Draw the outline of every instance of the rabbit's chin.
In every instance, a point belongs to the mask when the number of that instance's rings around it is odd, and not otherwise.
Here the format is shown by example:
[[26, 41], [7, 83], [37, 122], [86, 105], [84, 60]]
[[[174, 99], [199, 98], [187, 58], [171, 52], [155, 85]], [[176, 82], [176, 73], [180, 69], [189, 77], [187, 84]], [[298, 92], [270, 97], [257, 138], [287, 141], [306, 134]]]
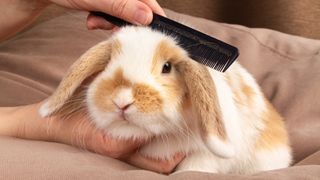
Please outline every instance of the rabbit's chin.
[[92, 114], [93, 117], [92, 120], [100, 130], [101, 128], [106, 134], [116, 138], [125, 139], [147, 139], [151, 137], [168, 133], [167, 127], [164, 127], [161, 119], [156, 119], [152, 116], [148, 117], [147, 115], [142, 116], [140, 115], [132, 115], [128, 116], [124, 119], [120, 117], [115, 113], [101, 113], [103, 112]]
[[151, 137], [152, 137], [152, 133], [148, 131], [143, 128], [137, 126], [125, 120], [116, 120], [109, 124], [104, 130], [105, 134], [118, 139], [147, 139]]

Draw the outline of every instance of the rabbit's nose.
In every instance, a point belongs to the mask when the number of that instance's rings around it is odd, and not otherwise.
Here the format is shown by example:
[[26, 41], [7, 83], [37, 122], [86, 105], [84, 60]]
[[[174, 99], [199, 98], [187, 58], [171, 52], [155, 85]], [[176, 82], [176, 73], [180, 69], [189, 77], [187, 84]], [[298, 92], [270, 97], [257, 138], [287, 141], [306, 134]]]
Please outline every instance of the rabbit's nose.
[[113, 103], [119, 110], [124, 111], [128, 109], [134, 102], [133, 101], [131, 102], [119, 102], [112, 100]]
[[111, 99], [113, 103], [116, 107], [118, 110], [123, 111], [127, 110], [134, 102], [134, 100], [132, 96], [132, 92], [130, 88], [122, 88], [117, 91], [115, 96]]
[[120, 110], [124, 111], [130, 107], [133, 103], [132, 101], [131, 103], [123, 104], [120, 105], [115, 103], [115, 104]]

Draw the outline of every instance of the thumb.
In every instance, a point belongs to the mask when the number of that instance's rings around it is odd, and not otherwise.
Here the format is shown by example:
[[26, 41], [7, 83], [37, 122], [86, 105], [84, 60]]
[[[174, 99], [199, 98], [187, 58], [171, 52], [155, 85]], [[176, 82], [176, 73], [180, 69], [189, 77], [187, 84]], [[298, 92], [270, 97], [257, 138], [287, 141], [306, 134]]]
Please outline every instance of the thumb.
[[100, 7], [106, 7], [103, 9], [99, 9], [104, 12], [128, 21], [135, 24], [140, 25], [145, 25], [149, 24], [152, 20], [152, 10], [144, 3], [137, 0], [107, 0], [109, 1], [104, 1], [106, 4]]

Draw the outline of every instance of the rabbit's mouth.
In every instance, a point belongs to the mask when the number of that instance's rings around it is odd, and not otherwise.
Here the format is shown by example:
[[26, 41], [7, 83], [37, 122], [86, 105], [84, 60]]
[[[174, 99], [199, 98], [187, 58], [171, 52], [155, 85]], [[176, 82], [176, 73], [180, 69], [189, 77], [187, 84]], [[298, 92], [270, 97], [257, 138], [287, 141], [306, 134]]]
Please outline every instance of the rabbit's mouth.
[[127, 116], [126, 112], [122, 111], [119, 111], [118, 114], [118, 116], [121, 120], [128, 121], [128, 116], [127, 118], [128, 114]]

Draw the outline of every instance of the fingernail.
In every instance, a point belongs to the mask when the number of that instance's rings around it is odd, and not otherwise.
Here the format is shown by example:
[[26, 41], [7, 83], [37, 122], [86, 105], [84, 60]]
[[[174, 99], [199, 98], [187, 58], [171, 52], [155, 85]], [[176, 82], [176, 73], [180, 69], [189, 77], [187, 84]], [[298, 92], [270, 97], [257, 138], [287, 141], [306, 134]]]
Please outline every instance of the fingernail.
[[93, 25], [87, 25], [87, 29], [89, 30], [93, 30], [97, 29], [97, 27]]
[[91, 26], [90, 28], [90, 26], [86, 29], [90, 30], [94, 30], [99, 29], [95, 26]]
[[145, 25], [147, 23], [148, 19], [148, 15], [146, 11], [142, 10], [138, 10], [137, 12], [136, 10], [134, 17], [134, 21], [139, 25]]

